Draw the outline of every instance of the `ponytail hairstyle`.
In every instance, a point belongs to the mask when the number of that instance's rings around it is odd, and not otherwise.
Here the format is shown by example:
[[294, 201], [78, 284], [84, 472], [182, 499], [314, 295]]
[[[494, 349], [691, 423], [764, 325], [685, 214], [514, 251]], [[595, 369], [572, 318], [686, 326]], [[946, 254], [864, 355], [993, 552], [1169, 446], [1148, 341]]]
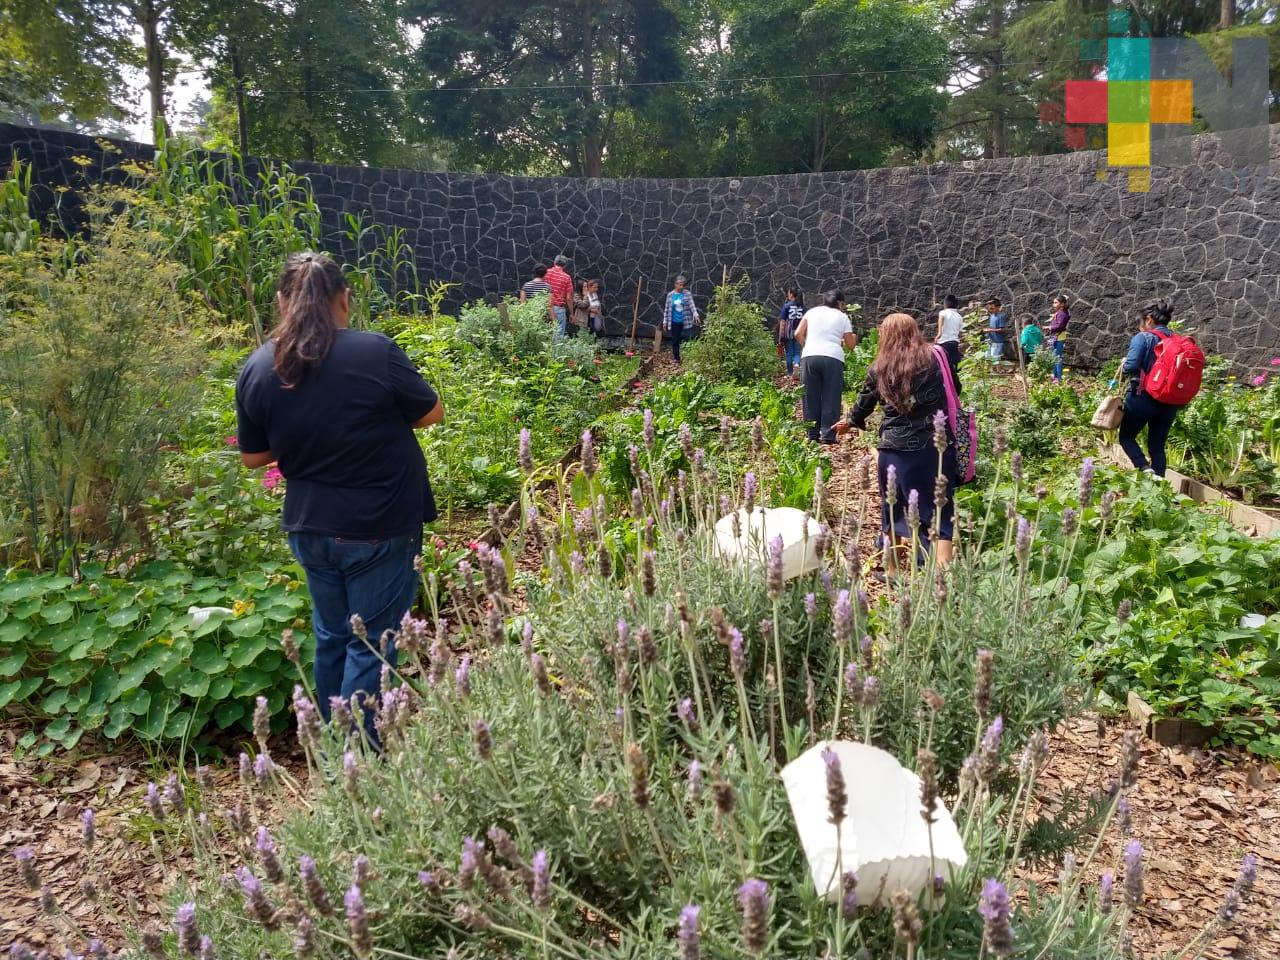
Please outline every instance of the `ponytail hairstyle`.
[[306, 251], [293, 254], [288, 258], [277, 285], [280, 319], [274, 336], [275, 344], [274, 370], [286, 389], [296, 387], [309, 369], [319, 364], [327, 354], [335, 338], [337, 328], [332, 314], [332, 300], [349, 287], [340, 266], [326, 254]]
[[1062, 304], [1062, 309], [1069, 314], [1070, 312], [1070, 301], [1067, 295], [1063, 293], [1060, 293], [1053, 298]]
[[914, 405], [913, 386], [916, 375], [935, 361], [932, 347], [925, 339], [915, 319], [906, 313], [891, 313], [880, 323], [877, 355], [870, 368], [875, 375], [881, 400], [900, 414], [910, 414]]
[[786, 289], [786, 295], [794, 297], [795, 303], [799, 308], [804, 309], [804, 300], [802, 291], [796, 286], [788, 286]]
[[1160, 298], [1144, 307], [1142, 312], [1144, 318], [1151, 317], [1155, 325], [1167, 326], [1173, 320], [1173, 311], [1166, 299]]

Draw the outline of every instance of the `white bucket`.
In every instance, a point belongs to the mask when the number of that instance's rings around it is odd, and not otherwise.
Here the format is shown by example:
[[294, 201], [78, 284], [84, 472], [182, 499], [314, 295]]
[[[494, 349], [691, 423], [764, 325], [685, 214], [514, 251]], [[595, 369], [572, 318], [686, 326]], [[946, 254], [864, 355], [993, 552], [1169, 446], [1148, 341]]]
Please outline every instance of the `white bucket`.
[[814, 518], [807, 518], [808, 534], [806, 538], [806, 515], [803, 511], [789, 507], [765, 509], [757, 507], [749, 516], [744, 508], [736, 512], [739, 536], [735, 536], [733, 513], [718, 521], [715, 528], [718, 548], [721, 554], [730, 559], [763, 565], [767, 559], [768, 542], [781, 535], [783, 542], [783, 580], [793, 579], [820, 567], [820, 559], [815, 548], [814, 539], [822, 526]]
[[[948, 879], [966, 865], [967, 855], [955, 823], [940, 799], [935, 804], [935, 821], [932, 825], [932, 859], [930, 853], [930, 829], [921, 815], [922, 795], [920, 778], [885, 751], [860, 743], [829, 741], [814, 746], [780, 771], [817, 894], [833, 901], [841, 895], [840, 873], [855, 872], [858, 903], [862, 906], [885, 906], [894, 892], [906, 889], [914, 898], [931, 885], [935, 874]], [[839, 830], [829, 820], [823, 749], [831, 749], [839, 758], [848, 795], [847, 815]], [[840, 854], [837, 862], [837, 834]]]

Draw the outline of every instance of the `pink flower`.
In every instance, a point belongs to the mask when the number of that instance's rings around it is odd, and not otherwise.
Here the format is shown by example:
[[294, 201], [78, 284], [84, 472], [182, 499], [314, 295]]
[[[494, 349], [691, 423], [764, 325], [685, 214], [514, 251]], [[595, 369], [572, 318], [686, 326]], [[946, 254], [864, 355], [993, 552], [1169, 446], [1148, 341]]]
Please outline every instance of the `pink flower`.
[[268, 490], [274, 490], [284, 480], [284, 476], [277, 466], [271, 466], [264, 474], [261, 481], [263, 487]]
[[226, 436], [224, 439], [225, 444], [228, 446], [234, 447], [238, 446], [238, 440], [236, 436]]
[[626, 357], [632, 357], [635, 355], [633, 351], [626, 351], [625, 354]]
[[1280, 356], [1272, 358], [1270, 362], [1272, 366], [1280, 366]]
[[1259, 387], [1265, 383], [1267, 378], [1266, 374], [1259, 374], [1252, 379], [1252, 386]]

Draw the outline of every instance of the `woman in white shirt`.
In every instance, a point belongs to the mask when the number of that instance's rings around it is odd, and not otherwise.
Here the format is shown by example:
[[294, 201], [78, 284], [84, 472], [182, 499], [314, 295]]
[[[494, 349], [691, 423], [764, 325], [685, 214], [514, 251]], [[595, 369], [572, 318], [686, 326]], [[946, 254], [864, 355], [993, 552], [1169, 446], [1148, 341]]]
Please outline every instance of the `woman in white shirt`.
[[795, 338], [801, 345], [801, 373], [804, 385], [803, 416], [809, 425], [808, 432], [810, 439], [826, 444], [835, 443], [834, 425], [841, 415], [844, 380], [844, 350], [855, 348], [858, 341], [844, 308], [845, 301], [842, 292], [833, 289], [822, 294], [822, 305], [812, 308], [805, 313], [795, 333]]

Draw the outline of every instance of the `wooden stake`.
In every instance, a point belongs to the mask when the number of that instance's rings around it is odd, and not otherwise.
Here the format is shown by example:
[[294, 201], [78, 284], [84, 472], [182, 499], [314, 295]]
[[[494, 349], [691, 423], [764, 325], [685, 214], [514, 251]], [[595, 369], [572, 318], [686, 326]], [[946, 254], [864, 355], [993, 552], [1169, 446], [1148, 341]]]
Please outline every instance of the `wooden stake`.
[[633, 320], [630, 333], [629, 342], [629, 349], [634, 350], [638, 320], [638, 314], [641, 292], [643, 284], [643, 279], [642, 277], [637, 280], [637, 287], [633, 312]]

